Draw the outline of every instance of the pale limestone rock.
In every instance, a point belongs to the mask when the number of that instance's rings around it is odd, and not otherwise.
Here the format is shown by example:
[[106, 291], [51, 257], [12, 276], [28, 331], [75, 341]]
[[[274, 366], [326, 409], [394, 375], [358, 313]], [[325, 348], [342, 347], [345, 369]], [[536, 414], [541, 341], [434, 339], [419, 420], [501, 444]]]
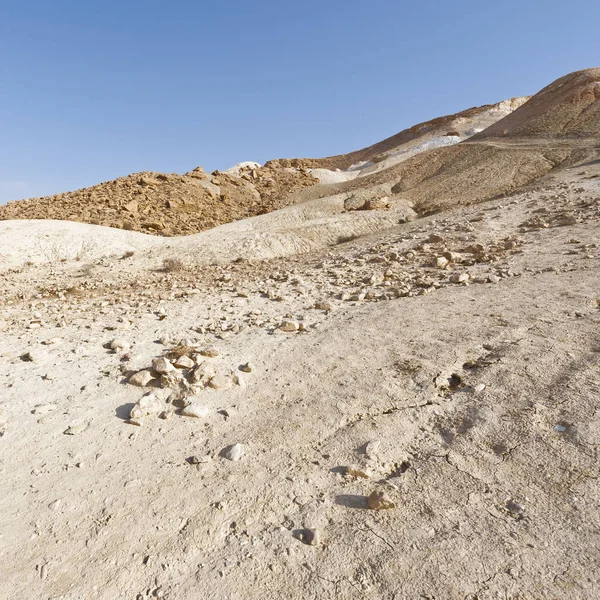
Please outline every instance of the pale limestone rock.
[[88, 423], [84, 422], [77, 422], [75, 423], [70, 425], [64, 432], [64, 434], [69, 435], [76, 435], [86, 430], [88, 426]]
[[165, 375], [175, 370], [175, 368], [169, 360], [164, 357], [161, 357], [153, 359], [152, 363], [152, 367], [158, 374]]
[[184, 407], [181, 411], [181, 415], [184, 416], [196, 418], [205, 418], [209, 415], [210, 411], [207, 407], [197, 404], [193, 403]]
[[246, 450], [243, 444], [238, 443], [224, 449], [222, 453], [222, 456], [227, 459], [233, 461], [238, 461], [242, 459], [245, 455]]
[[163, 408], [162, 402], [153, 394], [149, 393], [142, 397], [133, 407], [130, 412], [130, 420], [139, 420], [145, 417], [160, 413]]
[[131, 345], [126, 341], [121, 339], [115, 338], [110, 343], [110, 348], [116, 353], [124, 353], [130, 351]]
[[212, 347], [201, 349], [199, 353], [203, 356], [212, 358], [217, 357], [221, 354], [219, 352], [216, 348]]
[[175, 367], [183, 369], [189, 369], [194, 367], [195, 366], [195, 362], [189, 357], [184, 355], [178, 358], [175, 363]]
[[229, 389], [232, 384], [231, 378], [221, 375], [216, 375], [210, 379], [208, 383], [208, 386], [216, 390], [222, 390]]
[[149, 370], [141, 370], [134, 374], [129, 378], [129, 383], [136, 386], [141, 387], [146, 387], [154, 378], [152, 374]]
[[209, 380], [216, 376], [216, 369], [210, 365], [203, 363], [194, 368], [189, 377], [191, 383], [198, 383], [207, 384]]

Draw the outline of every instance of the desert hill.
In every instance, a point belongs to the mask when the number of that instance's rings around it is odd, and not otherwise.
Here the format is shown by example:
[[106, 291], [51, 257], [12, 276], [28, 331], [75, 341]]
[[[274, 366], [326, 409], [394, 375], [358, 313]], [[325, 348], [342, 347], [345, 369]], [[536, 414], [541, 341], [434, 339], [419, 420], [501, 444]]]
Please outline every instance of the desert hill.
[[432, 140], [442, 142], [443, 137], [450, 138], [450, 142], [457, 143], [456, 138], [465, 139], [481, 131], [513, 111], [527, 101], [530, 97], [517, 97], [495, 104], [472, 108], [453, 114], [440, 117], [415, 125], [371, 146], [347, 154], [315, 159], [308, 158], [296, 159], [282, 159], [271, 161], [266, 164], [276, 164], [281, 166], [310, 168], [334, 170], [339, 169], [344, 171], [369, 162], [374, 163], [380, 163], [391, 155], [398, 154], [418, 144]]
[[567, 136], [580, 137], [593, 137], [597, 141], [600, 134], [600, 68], [579, 71], [562, 77], [540, 91], [516, 112], [505, 117], [474, 137], [475, 140], [493, 137], [507, 137], [512, 138], [517, 136], [546, 138]]
[[[290, 599], [356, 600], [434, 598], [470, 600], [525, 599], [597, 600], [600, 587], [599, 399], [600, 395], [600, 163], [595, 69], [562, 78], [529, 100], [452, 119], [361, 156], [366, 163], [240, 164], [224, 173], [137, 174], [64, 197], [60, 218], [0, 220], [0, 521], [0, 598], [36, 600], [189, 600]], [[5, 206], [18, 216], [22, 206], [37, 216], [35, 200]], [[251, 209], [228, 204], [223, 194], [257, 205]]]
[[47, 197], [12, 202], [0, 207], [0, 220], [15, 219], [62, 219], [166, 236], [192, 234], [218, 225], [274, 210], [280, 197], [294, 190], [317, 182], [312, 176], [299, 169], [274, 169], [257, 165], [243, 168], [241, 172], [229, 173], [216, 172], [209, 174], [198, 168], [182, 175], [147, 172], [134, 174], [88, 188]]
[[[189, 235], [227, 223], [270, 212], [288, 204], [288, 198], [296, 191], [330, 179], [342, 181], [387, 168], [413, 155], [441, 145], [454, 144], [470, 136], [508, 114], [524, 102], [524, 97], [472, 109], [417, 125], [368, 148], [342, 156], [323, 159], [285, 159], [270, 161], [262, 167], [256, 163], [243, 163], [224, 172], [205, 173], [200, 167], [182, 175], [147, 172], [134, 174], [88, 188], [47, 197], [13, 202], [0, 207], [0, 220], [21, 219], [63, 219], [165, 236]], [[361, 166], [346, 172], [332, 172], [338, 165], [350, 167], [359, 161]]]
[[429, 149], [376, 172], [369, 168], [360, 172], [358, 177], [331, 186], [326, 190], [313, 188], [295, 193], [296, 200], [330, 192], [351, 194], [360, 189], [365, 190], [384, 185], [389, 187], [392, 199], [410, 203], [418, 214], [431, 214], [446, 208], [480, 202], [514, 192], [556, 169], [598, 158], [600, 151], [598, 142], [600, 101], [598, 97], [600, 86], [600, 69], [590, 69], [563, 77], [526, 101], [513, 103], [516, 109], [480, 132], [455, 144]]

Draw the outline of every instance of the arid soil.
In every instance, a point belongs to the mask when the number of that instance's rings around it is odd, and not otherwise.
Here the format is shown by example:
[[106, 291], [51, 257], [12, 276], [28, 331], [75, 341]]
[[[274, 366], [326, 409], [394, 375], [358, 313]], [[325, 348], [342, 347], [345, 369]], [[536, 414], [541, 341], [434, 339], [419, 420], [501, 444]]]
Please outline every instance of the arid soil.
[[[600, 158], [597, 122], [588, 118], [582, 135], [491, 136], [426, 151], [388, 169], [339, 184], [314, 184], [289, 195], [280, 209], [189, 236], [166, 237], [66, 221], [0, 221], [0, 517], [0, 599], [262, 599], [596, 599], [600, 585], [600, 510], [598, 440], [600, 433]], [[577, 81], [587, 89], [598, 72], [592, 69]], [[568, 97], [592, 98], [572, 84]], [[578, 109], [592, 113], [597, 99]], [[546, 90], [544, 106], [554, 106]]]

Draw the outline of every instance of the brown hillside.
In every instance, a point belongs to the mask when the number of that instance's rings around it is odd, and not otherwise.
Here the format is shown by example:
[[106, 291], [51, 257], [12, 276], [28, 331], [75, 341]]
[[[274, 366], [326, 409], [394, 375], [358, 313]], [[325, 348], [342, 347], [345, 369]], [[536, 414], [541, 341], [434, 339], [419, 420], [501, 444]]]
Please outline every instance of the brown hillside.
[[303, 171], [264, 167], [257, 169], [246, 169], [240, 177], [218, 172], [207, 174], [200, 167], [184, 175], [147, 172], [134, 174], [88, 188], [46, 197], [12, 202], [0, 207], [0, 220], [15, 219], [55, 219], [76, 221], [166, 236], [193, 234], [225, 223], [272, 211], [277, 208], [279, 198], [293, 190], [316, 183], [315, 179]]
[[[371, 161], [376, 162], [381, 155], [420, 138], [429, 133], [436, 130], [443, 130], [444, 126], [449, 131], [440, 131], [441, 134], [451, 134], [456, 121], [465, 120], [474, 120], [478, 116], [488, 111], [497, 109], [501, 103], [484, 105], [479, 107], [473, 107], [457, 113], [436, 118], [415, 125], [377, 143], [362, 149], [346, 154], [333, 156], [317, 159], [306, 158], [296, 159], [279, 159], [271, 161], [267, 164], [282, 167], [323, 168], [334, 170], [339, 169], [343, 170], [348, 169], [351, 165], [365, 161]], [[504, 102], [509, 104], [511, 108], [518, 108], [527, 98], [514, 98]]]
[[557, 80], [543, 89], [522, 106], [484, 131], [476, 135], [473, 139], [480, 139], [498, 136], [539, 136], [543, 137], [554, 136], [598, 136], [600, 132], [600, 68], [593, 68], [572, 73]]

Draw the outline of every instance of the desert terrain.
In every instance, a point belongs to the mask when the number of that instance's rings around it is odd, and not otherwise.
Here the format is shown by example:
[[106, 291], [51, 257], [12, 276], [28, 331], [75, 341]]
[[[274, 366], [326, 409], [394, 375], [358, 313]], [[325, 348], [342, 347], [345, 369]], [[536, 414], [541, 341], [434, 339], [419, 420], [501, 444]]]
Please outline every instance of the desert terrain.
[[362, 150], [336, 157], [275, 159], [264, 165], [248, 162], [214, 174], [197, 168], [183, 175], [145, 172], [56, 196], [12, 202], [0, 208], [0, 519], [0, 599], [318, 599], [596, 599], [600, 593], [600, 496], [598, 458], [600, 422], [600, 68], [568, 74], [529, 98], [516, 98], [425, 122]]

